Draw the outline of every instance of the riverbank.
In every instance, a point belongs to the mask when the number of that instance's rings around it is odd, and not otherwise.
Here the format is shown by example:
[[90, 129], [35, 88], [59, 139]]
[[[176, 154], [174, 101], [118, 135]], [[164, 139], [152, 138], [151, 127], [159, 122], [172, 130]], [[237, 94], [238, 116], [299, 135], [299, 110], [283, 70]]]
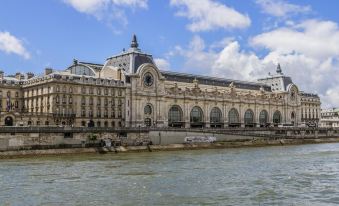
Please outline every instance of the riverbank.
[[12, 158], [29, 157], [51, 155], [67, 155], [78, 154], [95, 153], [99, 154], [114, 153], [141, 152], [173, 151], [180, 150], [191, 150], [214, 149], [232, 148], [249, 147], [279, 146], [288, 145], [310, 144], [331, 143], [335, 143], [339, 142], [339, 137], [333, 137], [331, 138], [311, 138], [275, 139], [270, 139], [254, 138], [251, 140], [245, 140], [243, 139], [227, 141], [211, 143], [182, 144], [157, 145], [141, 146], [123, 146], [107, 148], [103, 147], [79, 148], [48, 149], [25, 150], [21, 150], [5, 151], [0, 152], [0, 159]]

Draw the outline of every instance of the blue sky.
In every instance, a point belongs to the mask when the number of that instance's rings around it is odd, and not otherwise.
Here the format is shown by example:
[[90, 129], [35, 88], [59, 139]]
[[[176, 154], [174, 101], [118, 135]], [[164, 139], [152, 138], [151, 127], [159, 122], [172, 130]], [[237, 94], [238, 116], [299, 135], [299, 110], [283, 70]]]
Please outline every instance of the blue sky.
[[118, 53], [124, 48], [128, 48], [133, 32], [137, 35], [142, 50], [153, 55], [158, 66], [162, 69], [254, 81], [258, 78], [266, 76], [268, 72], [274, 72], [276, 63], [280, 63], [285, 74], [291, 76], [301, 90], [317, 93], [322, 97], [323, 107], [332, 107], [339, 106], [339, 38], [338, 15], [339, 5], [337, 0], [303, 0], [153, 0], [51, 0], [47, 1], [35, 0], [2, 0], [0, 4], [0, 67], [6, 74], [31, 71], [42, 74], [44, 68], [64, 69], [72, 63], [73, 58], [83, 61], [98, 63], [104, 63], [106, 58]]

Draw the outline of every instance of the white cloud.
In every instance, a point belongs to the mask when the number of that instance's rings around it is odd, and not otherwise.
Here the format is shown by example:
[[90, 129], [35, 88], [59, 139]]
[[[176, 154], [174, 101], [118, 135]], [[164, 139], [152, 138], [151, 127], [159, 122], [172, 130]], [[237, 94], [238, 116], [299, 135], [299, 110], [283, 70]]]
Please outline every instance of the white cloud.
[[137, 9], [135, 8], [148, 9], [148, 0], [62, 0], [67, 4], [71, 6], [79, 12], [94, 16], [94, 17], [100, 21], [103, 21], [110, 24], [114, 21], [119, 22], [120, 25], [126, 26], [128, 22], [125, 12], [124, 8]]
[[273, 16], [278, 17], [287, 17], [288, 15], [302, 13], [307, 13], [311, 11], [311, 7], [309, 6], [302, 6], [289, 3], [287, 1], [283, 0], [256, 0], [256, 2], [261, 8], [263, 13], [266, 13]]
[[154, 61], [157, 66], [160, 70], [169, 70], [170, 68], [170, 64], [166, 59], [160, 58], [155, 58]]
[[339, 76], [334, 74], [339, 73], [339, 48], [335, 45], [339, 45], [339, 28], [337, 23], [329, 21], [309, 20], [293, 25], [289, 27], [281, 28], [258, 35], [251, 39], [251, 44], [255, 47], [267, 48], [269, 52], [262, 61], [270, 61], [283, 63], [284, 67], [285, 73], [291, 75], [296, 83], [299, 85], [302, 90], [319, 93], [322, 98], [324, 107], [335, 106], [339, 106], [339, 92], [334, 88], [338, 88], [339, 82]]
[[261, 46], [268, 49], [284, 54], [294, 53], [304, 54], [316, 58], [326, 58], [332, 55], [339, 55], [339, 47], [337, 46], [339, 43], [339, 31], [338, 26], [335, 22], [327, 21], [309, 20], [302, 23], [295, 25], [291, 27], [280, 28], [272, 31], [261, 34], [253, 38], [250, 42], [255, 46]]
[[217, 56], [216, 51], [215, 53], [212, 49], [211, 51], [206, 51], [205, 43], [203, 39], [199, 36], [195, 35], [187, 47], [188, 48], [184, 48], [180, 46], [176, 46], [174, 50], [170, 52], [169, 51], [169, 56], [181, 56], [185, 58], [184, 68], [182, 69], [186, 70], [190, 70], [189, 71], [193, 69], [199, 71], [205, 71], [211, 68], [211, 62], [213, 62], [216, 60]]
[[250, 18], [246, 15], [242, 14], [234, 9], [229, 7], [225, 5], [212, 0], [171, 0], [170, 3], [171, 6], [179, 7], [179, 10], [176, 15], [185, 17], [192, 21], [187, 27], [193, 32], [214, 30], [215, 29], [222, 28], [226, 29], [233, 28], [244, 28], [248, 27], [251, 23]]
[[12, 35], [8, 32], [0, 32], [0, 50], [5, 52], [6, 53], [10, 54], [12, 53], [20, 56], [26, 59], [28, 59], [32, 56], [30, 54], [24, 46], [21, 40]]
[[240, 50], [240, 45], [236, 40], [230, 43], [219, 53], [216, 55], [218, 56], [216, 60], [212, 65], [212, 74], [216, 76], [221, 76], [235, 79], [244, 80], [249, 80], [254, 81], [263, 74], [262, 70], [264, 66], [260, 59], [253, 53], [248, 53]]
[[212, 47], [215, 43], [208, 47], [201, 37], [195, 36], [187, 47], [177, 46], [170, 54], [185, 57], [185, 62], [183, 68], [184, 71], [194, 73], [201, 73], [214, 76], [241, 80], [254, 81], [259, 78], [266, 77], [269, 72], [274, 73], [276, 68], [276, 64], [280, 63], [285, 74], [292, 77], [293, 81], [298, 85], [299, 89], [307, 92], [319, 94], [323, 103], [321, 107], [339, 107], [339, 66], [339, 49], [335, 47], [339, 44], [339, 27], [335, 22], [325, 21], [310, 20], [297, 24], [291, 25], [290, 27], [280, 28], [255, 36], [249, 41], [255, 51], [260, 51], [260, 56], [252, 51], [246, 51], [241, 49], [239, 42], [228, 38], [221, 40], [219, 45], [225, 45], [221, 50]]
[[100, 10], [110, 2], [107, 0], [64, 0], [64, 2], [70, 5], [76, 9], [77, 11], [89, 14], [94, 14]]
[[134, 8], [139, 8], [137, 7], [143, 8], [147, 8], [148, 6], [147, 2], [149, 1], [147, 0], [112, 0], [112, 3], [118, 5], [122, 6], [126, 6]]

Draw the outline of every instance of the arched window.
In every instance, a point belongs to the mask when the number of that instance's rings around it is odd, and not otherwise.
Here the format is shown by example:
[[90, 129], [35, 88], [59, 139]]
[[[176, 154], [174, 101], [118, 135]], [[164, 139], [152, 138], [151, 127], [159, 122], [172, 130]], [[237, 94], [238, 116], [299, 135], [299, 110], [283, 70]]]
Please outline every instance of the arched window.
[[281, 123], [281, 115], [280, 111], [276, 111], [273, 115], [273, 122], [274, 124], [278, 124]]
[[74, 65], [67, 69], [73, 74], [82, 75], [84, 75], [95, 76], [95, 72], [94, 74], [93, 70], [86, 66], [77, 64], [78, 65]]
[[[291, 114], [291, 123], [294, 124], [295, 122], [295, 114], [294, 110]], [[313, 114], [313, 119], [314, 117], [314, 112]]]
[[168, 122], [169, 126], [174, 127], [182, 127], [183, 125], [183, 113], [181, 108], [180, 107], [180, 106], [175, 105], [171, 107], [168, 114]]
[[239, 115], [238, 111], [234, 108], [232, 108], [229, 112], [229, 124], [236, 124], [240, 123], [239, 119]]
[[222, 113], [220, 109], [216, 107], [215, 107], [211, 110], [210, 117], [210, 122], [213, 123], [221, 123], [222, 121]]
[[294, 120], [295, 118], [295, 113], [293, 111], [291, 114], [291, 119]]
[[248, 109], [245, 113], [244, 116], [244, 120], [245, 126], [253, 126], [254, 122], [254, 114], [252, 110]]
[[196, 106], [191, 110], [190, 117], [190, 122], [193, 123], [198, 123], [203, 122], [203, 113], [200, 107]]
[[151, 115], [152, 113], [152, 109], [151, 105], [146, 105], [144, 108], [144, 114], [147, 115]]
[[104, 127], [108, 127], [108, 122], [106, 120], [104, 123]]
[[259, 121], [260, 125], [265, 126], [267, 124], [268, 120], [268, 112], [266, 110], [262, 110], [259, 115]]

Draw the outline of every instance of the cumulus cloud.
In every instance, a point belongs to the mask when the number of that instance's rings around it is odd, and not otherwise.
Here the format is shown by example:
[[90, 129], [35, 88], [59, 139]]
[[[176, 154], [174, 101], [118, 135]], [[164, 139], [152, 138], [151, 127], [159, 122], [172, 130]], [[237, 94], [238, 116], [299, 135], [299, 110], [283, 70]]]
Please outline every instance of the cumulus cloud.
[[251, 43], [256, 46], [260, 46], [283, 54], [295, 52], [295, 53], [304, 54], [311, 57], [323, 59], [333, 55], [339, 55], [339, 47], [337, 46], [339, 42], [339, 31], [338, 26], [335, 22], [327, 21], [312, 20], [308, 20], [302, 23], [289, 27], [281, 28], [268, 32], [258, 35], [251, 40]]
[[[242, 49], [238, 41], [227, 38], [221, 40], [219, 45], [224, 45], [222, 49], [215, 49], [211, 46], [207, 46], [203, 39], [199, 36], [195, 36], [187, 47], [177, 46], [170, 54], [184, 57], [185, 61], [183, 70], [195, 73], [199, 72], [205, 74], [220, 77], [243, 80], [254, 81], [259, 78], [266, 77], [269, 73], [274, 73], [276, 68], [277, 63], [280, 63], [285, 74], [292, 77], [293, 81], [297, 84], [300, 90], [307, 92], [319, 94], [323, 103], [322, 107], [339, 107], [339, 76], [335, 74], [339, 73], [339, 51], [336, 45], [339, 45], [339, 30], [338, 26], [335, 22], [314, 20], [308, 20], [301, 23], [263, 33], [253, 37], [249, 41], [252, 49], [246, 50]], [[260, 52], [260, 56], [254, 52]]]
[[64, 2], [70, 5], [78, 11], [81, 12], [89, 14], [94, 14], [104, 7], [110, 1], [106, 0], [64, 0]]
[[169, 5], [180, 8], [176, 15], [188, 18], [192, 22], [186, 27], [193, 32], [205, 31], [214, 30], [220, 28], [228, 29], [233, 28], [246, 28], [251, 24], [251, 20], [248, 16], [237, 11], [236, 10], [218, 2], [211, 0], [171, 0]]
[[301, 13], [307, 13], [311, 11], [311, 7], [309, 6], [302, 6], [289, 3], [287, 1], [283, 0], [256, 0], [256, 2], [261, 8], [263, 13], [264, 13], [277, 17], [285, 17], [289, 15]]
[[338, 102], [339, 98], [339, 91], [333, 89], [338, 87], [339, 83], [339, 77], [336, 75], [332, 75], [339, 72], [339, 49], [335, 46], [339, 44], [339, 29], [337, 23], [329, 21], [309, 20], [289, 27], [281, 28], [258, 35], [252, 38], [250, 42], [254, 47], [265, 48], [270, 52], [264, 58], [265, 61], [272, 61], [284, 63], [286, 73], [292, 75], [295, 82], [296, 82], [300, 85], [302, 90], [319, 93], [321, 96], [325, 107], [332, 105], [333, 106], [339, 106]]
[[148, 0], [62, 0], [67, 4], [71, 6], [79, 12], [94, 16], [94, 17], [100, 21], [103, 21], [110, 24], [115, 20], [124, 26], [126, 26], [128, 22], [125, 12], [124, 8], [129, 8], [133, 10], [137, 8], [146, 9], [148, 8]]
[[126, 6], [134, 8], [140, 7], [141, 8], [146, 8], [148, 7], [148, 3], [147, 5], [148, 0], [112, 0], [112, 3], [118, 5], [122, 6]]
[[170, 62], [169, 64], [168, 60], [161, 58], [155, 58], [154, 61], [157, 66], [160, 70], [169, 70], [170, 68]]
[[12, 53], [20, 56], [26, 59], [30, 59], [31, 55], [30, 54], [24, 46], [22, 41], [16, 37], [5, 31], [6, 32], [0, 32], [0, 50], [6, 53], [10, 54]]

